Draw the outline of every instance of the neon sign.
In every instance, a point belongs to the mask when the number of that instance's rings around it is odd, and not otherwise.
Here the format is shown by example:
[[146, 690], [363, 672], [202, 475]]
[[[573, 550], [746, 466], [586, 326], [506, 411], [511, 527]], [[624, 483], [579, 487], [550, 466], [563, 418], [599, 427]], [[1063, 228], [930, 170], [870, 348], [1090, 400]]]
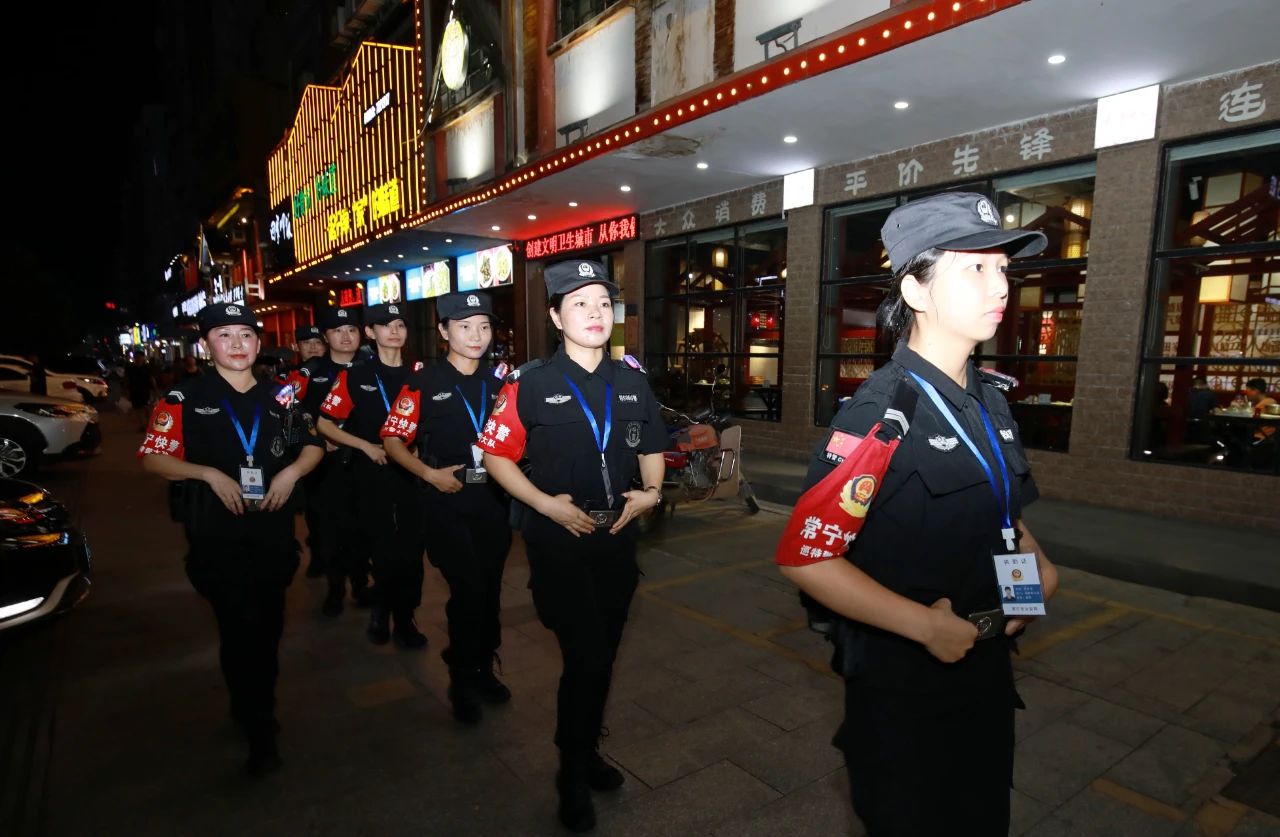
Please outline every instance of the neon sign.
[[362, 284], [357, 284], [352, 286], [340, 289], [338, 297], [338, 303], [339, 307], [350, 307], [364, 305], [364, 289]]
[[368, 125], [392, 103], [392, 93], [389, 89], [372, 105], [365, 110], [363, 116], [363, 125]]
[[399, 179], [393, 178], [375, 187], [354, 201], [350, 207], [341, 208], [328, 216], [328, 232], [330, 242], [338, 241], [354, 231], [366, 230], [384, 218], [398, 212], [402, 206]]
[[526, 242], [525, 248], [526, 258], [537, 259], [551, 257], [604, 245], [631, 241], [637, 238], [637, 216], [633, 214], [621, 218], [598, 222], [535, 238]]

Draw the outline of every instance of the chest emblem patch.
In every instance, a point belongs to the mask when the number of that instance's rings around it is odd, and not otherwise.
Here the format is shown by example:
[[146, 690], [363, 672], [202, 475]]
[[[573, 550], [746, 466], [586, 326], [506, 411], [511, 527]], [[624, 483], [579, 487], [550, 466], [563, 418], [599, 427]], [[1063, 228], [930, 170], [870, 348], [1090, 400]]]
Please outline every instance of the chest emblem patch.
[[413, 399], [409, 396], [404, 396], [399, 399], [396, 404], [396, 413], [403, 416], [409, 416], [413, 415], [414, 405]]
[[641, 434], [642, 430], [640, 422], [630, 422], [627, 427], [626, 434], [626, 443], [630, 448], [634, 448], [638, 447], [641, 441]]
[[930, 446], [942, 452], [949, 452], [955, 449], [959, 443], [957, 437], [945, 437], [941, 435], [936, 435], [927, 439]]
[[558, 394], [544, 398], [545, 402], [549, 404], [557, 405], [565, 403], [572, 399], [570, 396], [565, 394]]
[[361, 384], [359, 387], [360, 389], [369, 392], [377, 391], [377, 387], [373, 385]]
[[311, 379], [318, 383], [325, 383], [331, 380], [327, 377], [315, 377]]
[[285, 452], [285, 443], [282, 437], [276, 436], [278, 437], [273, 438], [270, 447], [270, 451], [273, 456], [278, 458], [283, 456]]
[[196, 407], [193, 412], [202, 415], [215, 415], [221, 413], [221, 408], [215, 407]]
[[174, 424], [174, 420], [172, 414], [162, 411], [157, 413], [152, 424], [152, 429], [157, 432], [166, 433], [171, 430]]
[[876, 490], [876, 478], [870, 475], [862, 475], [847, 482], [841, 492], [839, 505], [841, 509], [854, 518], [862, 518], [866, 516], [869, 504]]
[[638, 403], [638, 394], [619, 394], [618, 398], [619, 402], [623, 402]]
[[452, 396], [452, 392], [447, 391], [443, 391], [433, 395], [431, 400], [439, 402], [446, 400]]
[[1010, 442], [1014, 441], [1014, 434], [1012, 429], [1000, 429], [999, 431], [1000, 438], [1006, 442]]

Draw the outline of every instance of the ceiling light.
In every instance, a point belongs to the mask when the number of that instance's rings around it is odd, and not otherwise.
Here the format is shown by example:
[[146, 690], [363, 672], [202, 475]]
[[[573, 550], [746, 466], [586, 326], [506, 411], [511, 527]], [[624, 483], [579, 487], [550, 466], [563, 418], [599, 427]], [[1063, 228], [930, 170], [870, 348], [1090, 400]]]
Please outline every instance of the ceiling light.
[[793, 144], [797, 142], [798, 138], [793, 135], [788, 135], [783, 137], [783, 142], [789, 144]]
[[894, 103], [894, 108], [900, 110], [904, 110], [909, 107], [909, 103], [904, 100], [899, 100]]
[[423, 246], [422, 249], [423, 251], [427, 251], [429, 250], [429, 246]]
[[632, 188], [628, 185], [624, 184], [620, 186], [620, 191], [625, 192], [630, 192]]
[[575, 201], [570, 201], [568, 204], [569, 207], [577, 207], [579, 204]]
[[1064, 63], [1066, 59], [1065, 55], [1061, 54], [1053, 54], [1047, 58], [1049, 64], [1054, 65], [1058, 65]]
[[533, 221], [537, 220], [537, 216], [533, 214], [526, 215], [528, 220]]
[[384, 264], [388, 264], [389, 263], [389, 259], [385, 259], [385, 258], [382, 260]]
[[447, 243], [453, 243], [453, 239], [451, 238], [446, 238], [445, 241]]
[[696, 167], [700, 170], [705, 170], [709, 167], [708, 163], [704, 162], [697, 162]]
[[1006, 214], [1005, 219], [1006, 223], [1014, 223], [1016, 219], [1012, 213], [1008, 213], [1010, 214]]
[[500, 226], [498, 225], [492, 225], [490, 230], [495, 231], [495, 232], [500, 230]]

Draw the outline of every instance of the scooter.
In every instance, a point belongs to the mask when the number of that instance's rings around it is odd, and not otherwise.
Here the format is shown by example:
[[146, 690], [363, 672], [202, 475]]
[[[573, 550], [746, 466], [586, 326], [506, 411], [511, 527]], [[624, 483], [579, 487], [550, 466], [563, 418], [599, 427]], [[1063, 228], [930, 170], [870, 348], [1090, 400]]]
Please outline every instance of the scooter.
[[663, 483], [664, 500], [662, 506], [654, 511], [655, 520], [665, 512], [673, 516], [676, 503], [695, 503], [724, 499], [735, 496], [745, 504], [749, 514], [756, 514], [760, 509], [753, 490], [743, 471], [741, 460], [742, 428], [732, 424], [728, 412], [715, 413], [715, 380], [724, 374], [726, 367], [722, 365], [716, 368], [710, 395], [711, 405], [689, 415], [660, 404], [664, 413], [675, 420], [668, 428], [672, 447], [662, 453], [666, 468]]

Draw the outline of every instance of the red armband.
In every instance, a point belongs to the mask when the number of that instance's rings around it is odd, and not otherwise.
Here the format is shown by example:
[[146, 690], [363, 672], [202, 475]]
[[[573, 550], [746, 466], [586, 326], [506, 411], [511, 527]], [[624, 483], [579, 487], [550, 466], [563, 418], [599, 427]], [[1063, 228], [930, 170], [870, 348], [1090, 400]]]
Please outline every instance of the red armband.
[[332, 388], [321, 403], [320, 410], [321, 414], [337, 422], [345, 421], [351, 413], [353, 406], [350, 394], [348, 390], [348, 375], [347, 370], [342, 370]]
[[147, 433], [137, 453], [138, 458], [147, 455], [165, 455], [185, 460], [185, 451], [182, 420], [182, 403], [170, 403], [165, 400], [158, 403], [153, 410], [147, 428]]
[[526, 430], [520, 419], [517, 402], [519, 382], [506, 383], [500, 392], [488, 419], [477, 442], [483, 451], [516, 462], [523, 457], [526, 441]]
[[380, 438], [396, 437], [408, 443], [416, 437], [420, 416], [420, 402], [421, 392], [405, 385], [400, 392], [380, 431]]

